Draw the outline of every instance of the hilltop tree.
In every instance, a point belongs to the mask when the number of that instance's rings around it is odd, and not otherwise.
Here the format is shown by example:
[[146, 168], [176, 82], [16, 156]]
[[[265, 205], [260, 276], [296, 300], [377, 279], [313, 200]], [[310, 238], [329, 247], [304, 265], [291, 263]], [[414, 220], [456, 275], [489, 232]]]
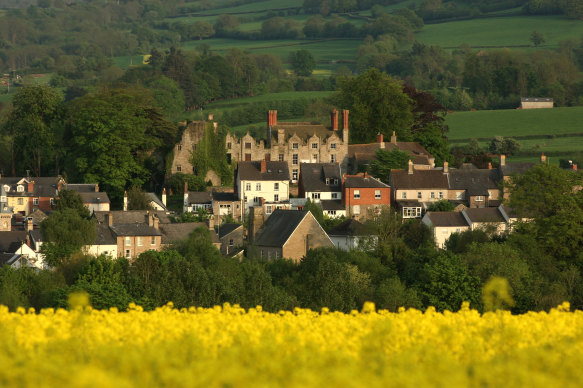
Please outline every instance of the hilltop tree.
[[536, 48], [537, 47], [541, 45], [541, 44], [545, 42], [545, 38], [543, 34], [542, 33], [534, 30], [530, 36], [530, 40]]
[[291, 52], [289, 56], [289, 60], [291, 64], [293, 70], [296, 75], [301, 76], [310, 76], [312, 73], [316, 65], [316, 61], [311, 53], [307, 50], [298, 50], [300, 51]]

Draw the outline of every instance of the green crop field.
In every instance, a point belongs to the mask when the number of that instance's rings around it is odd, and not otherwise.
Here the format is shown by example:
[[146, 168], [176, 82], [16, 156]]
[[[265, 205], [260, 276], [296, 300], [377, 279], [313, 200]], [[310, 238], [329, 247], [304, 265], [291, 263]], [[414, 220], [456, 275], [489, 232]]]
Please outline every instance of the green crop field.
[[532, 32], [536, 30], [543, 34], [547, 41], [540, 48], [558, 47], [559, 40], [570, 39], [580, 40], [583, 32], [583, 25], [580, 21], [567, 19], [562, 16], [516, 16], [508, 17], [476, 19], [436, 24], [426, 24], [421, 31], [416, 34], [416, 39], [421, 42], [432, 45], [438, 45], [442, 47], [458, 47], [466, 42], [474, 47], [488, 46], [503, 47], [526, 45], [531, 45], [529, 39]]
[[250, 97], [229, 100], [212, 103], [207, 105], [205, 109], [217, 109], [215, 108], [228, 109], [233, 108], [252, 103], [274, 101], [289, 101], [304, 98], [325, 98], [330, 96], [335, 92], [329, 91], [308, 91], [304, 92], [293, 92], [273, 93]]
[[203, 14], [207, 14], [228, 13], [232, 14], [249, 12], [258, 11], [266, 11], [279, 9], [284, 8], [301, 7], [303, 3], [303, 0], [265, 0], [267, 1], [256, 2], [225, 8], [218, 8], [202, 11], [196, 13]]

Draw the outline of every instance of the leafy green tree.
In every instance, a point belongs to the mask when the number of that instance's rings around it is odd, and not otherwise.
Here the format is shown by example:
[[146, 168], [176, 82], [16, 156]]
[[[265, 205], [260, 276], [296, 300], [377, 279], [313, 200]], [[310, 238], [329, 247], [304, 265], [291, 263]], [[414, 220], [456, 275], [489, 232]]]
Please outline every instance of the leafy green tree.
[[409, 154], [394, 147], [394, 149], [390, 151], [382, 149], [378, 149], [375, 154], [375, 159], [370, 163], [369, 170], [371, 175], [385, 183], [389, 184], [391, 169], [406, 169], [410, 158]]
[[411, 140], [410, 128], [413, 122], [412, 106], [413, 102], [403, 91], [402, 86], [388, 75], [376, 69], [371, 69], [357, 77], [344, 79], [341, 83], [339, 91], [335, 97], [337, 105], [350, 111], [350, 141], [356, 143], [374, 142], [378, 131], [388, 138], [395, 131], [398, 138], [402, 141]]
[[452, 203], [446, 200], [441, 200], [430, 204], [428, 208], [428, 211], [434, 211], [449, 212], [454, 211], [455, 207]]
[[493, 138], [488, 148], [491, 153], [500, 154], [511, 155], [517, 152], [520, 148], [520, 144], [515, 139], [511, 138], [506, 138], [498, 136]]
[[470, 306], [477, 307], [480, 305], [481, 296], [480, 283], [478, 278], [469, 274], [468, 267], [459, 256], [449, 253], [440, 253], [437, 257], [425, 266], [422, 276], [421, 291], [425, 306], [434, 306], [438, 312], [446, 310], [457, 311], [461, 306], [462, 302], [469, 302]]
[[77, 191], [64, 189], [59, 191], [59, 195], [55, 202], [55, 211], [63, 211], [66, 209], [72, 209], [76, 211], [82, 218], [88, 219], [91, 217], [91, 213], [89, 211], [85, 206], [81, 197]]
[[55, 211], [41, 223], [41, 229], [44, 240], [41, 251], [45, 256], [45, 262], [51, 266], [57, 266], [76, 252], [79, 252], [83, 246], [93, 244], [96, 237], [96, 227], [95, 220], [83, 218], [76, 209], [70, 208], [66, 208], [60, 211]]
[[306, 77], [311, 75], [316, 66], [316, 61], [312, 54], [306, 49], [289, 53], [289, 59], [290, 63], [294, 72], [298, 76], [306, 76]]
[[380, 309], [387, 309], [392, 312], [397, 312], [400, 307], [411, 308], [421, 308], [421, 302], [415, 289], [409, 288], [404, 284], [400, 280], [398, 277], [395, 277], [383, 280], [381, 284], [375, 289], [375, 305]]
[[64, 97], [56, 90], [45, 85], [34, 85], [32, 86], [25, 86], [16, 93], [13, 99], [13, 107], [8, 116], [4, 129], [12, 138], [12, 173], [16, 176], [17, 171], [22, 174], [25, 169], [31, 170], [35, 176], [41, 176], [42, 172], [52, 161], [59, 136], [59, 125], [61, 121], [61, 105]]
[[127, 191], [128, 195], [128, 210], [152, 210], [152, 206], [150, 204], [145, 192], [141, 188], [134, 186]]
[[537, 31], [533, 31], [530, 36], [530, 40], [536, 48], [537, 47], [539, 46], [546, 41], [544, 36], [541, 32]]

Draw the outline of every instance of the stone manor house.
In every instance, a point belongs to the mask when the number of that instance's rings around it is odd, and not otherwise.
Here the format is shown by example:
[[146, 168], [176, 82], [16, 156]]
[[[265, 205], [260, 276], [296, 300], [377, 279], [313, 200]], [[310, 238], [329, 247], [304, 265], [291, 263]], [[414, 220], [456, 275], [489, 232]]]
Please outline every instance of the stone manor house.
[[[269, 110], [265, 139], [256, 139], [248, 133], [240, 138], [230, 133], [226, 134], [225, 144], [228, 162], [251, 161], [282, 161], [287, 163], [292, 183], [297, 182], [299, 177], [300, 163], [339, 163], [343, 172], [347, 172], [348, 164], [348, 156], [349, 130], [348, 126], [349, 110], [342, 110], [341, 114], [342, 122], [342, 129], [339, 128], [339, 113], [336, 109], [331, 114], [330, 128], [324, 125], [307, 122], [278, 122], [276, 110]], [[185, 128], [180, 142], [175, 145], [171, 173], [174, 174], [180, 172], [188, 174], [193, 173], [193, 167], [190, 161], [191, 152], [196, 149], [198, 142], [202, 139], [207, 122], [203, 121], [189, 122]], [[209, 114], [209, 121], [213, 122], [213, 116]], [[212, 122], [216, 129], [218, 123]], [[207, 178], [212, 181], [212, 176]]]

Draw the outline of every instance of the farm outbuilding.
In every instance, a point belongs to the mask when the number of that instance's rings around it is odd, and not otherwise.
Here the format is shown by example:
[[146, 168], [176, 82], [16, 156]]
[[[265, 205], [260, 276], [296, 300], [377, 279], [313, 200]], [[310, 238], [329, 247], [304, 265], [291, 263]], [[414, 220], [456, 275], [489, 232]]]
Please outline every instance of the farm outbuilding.
[[553, 99], [551, 98], [529, 97], [527, 98], [521, 98], [521, 109], [534, 109], [549, 108], [553, 108], [554, 104]]

